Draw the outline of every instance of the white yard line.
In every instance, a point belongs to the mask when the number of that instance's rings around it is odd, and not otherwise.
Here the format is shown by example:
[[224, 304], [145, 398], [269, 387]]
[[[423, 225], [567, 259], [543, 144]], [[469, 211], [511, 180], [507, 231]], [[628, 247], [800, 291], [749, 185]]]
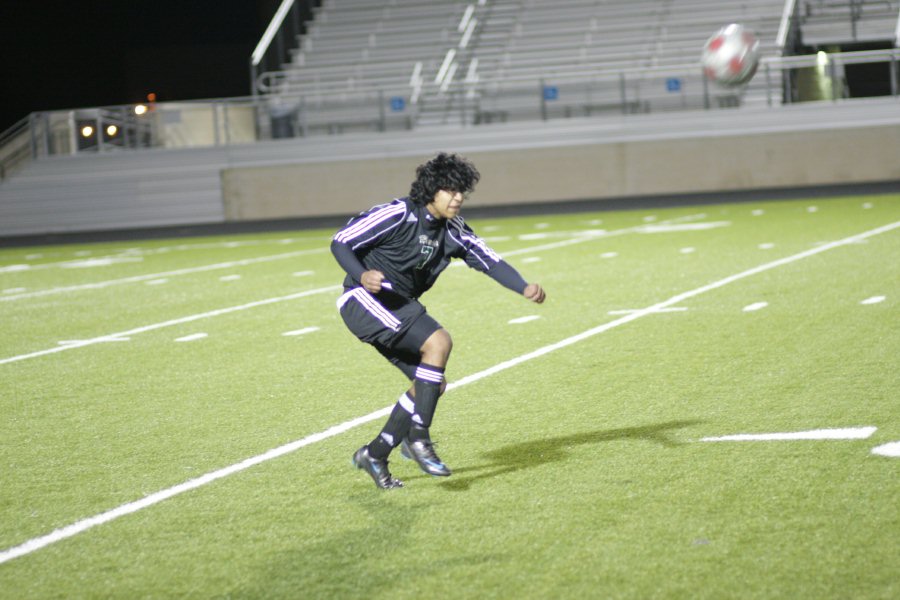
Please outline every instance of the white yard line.
[[208, 337], [208, 334], [204, 332], [197, 332], [199, 333], [192, 334], [185, 336], [177, 338], [173, 341], [178, 342], [190, 342], [199, 340]]
[[[266, 245], [278, 245], [282, 246], [294, 243], [305, 242], [326, 241], [330, 238], [326, 236], [313, 236], [309, 237], [299, 237], [276, 240], [246, 240], [240, 241], [186, 244], [153, 248], [139, 248], [131, 247], [118, 250], [107, 250], [107, 254], [95, 257], [97, 259], [119, 259], [124, 257], [141, 258], [147, 256], [199, 249], [218, 249], [225, 248], [229, 249], [252, 246], [259, 247]], [[45, 270], [55, 268], [68, 268], [74, 263], [82, 262], [82, 258], [47, 263], [31, 264], [8, 264], [0, 266], [0, 274], [7, 272]], [[62, 251], [48, 254], [43, 253], [26, 255], [25, 260], [35, 260], [49, 256], [62, 256]], [[91, 251], [75, 253], [75, 256], [83, 257], [90, 256]]]
[[[645, 309], [622, 309], [618, 310], [614, 310], [608, 311], [608, 315], [620, 315], [627, 314], [639, 311]], [[670, 307], [666, 308], [655, 311], [659, 313], [676, 312], [684, 312], [689, 309], [686, 307]]]
[[469, 383], [581, 341], [647, 315], [657, 313], [661, 310], [681, 303], [686, 300], [754, 275], [801, 260], [844, 245], [856, 243], [860, 240], [887, 232], [900, 227], [900, 221], [830, 243], [790, 256], [770, 262], [675, 296], [646, 308], [636, 311], [617, 319], [519, 357], [506, 361], [479, 373], [471, 375], [448, 385], [448, 389]]
[[900, 441], [892, 442], [877, 446], [871, 450], [872, 454], [894, 458], [900, 458]]
[[206, 265], [164, 272], [141, 275], [92, 283], [68, 286], [64, 286], [30, 292], [0, 296], [0, 301], [10, 301], [90, 289], [100, 289], [115, 285], [145, 281], [149, 282], [175, 276], [237, 267], [260, 263], [291, 258], [306, 255], [326, 252], [328, 248], [315, 248], [313, 249], [303, 250], [279, 254]]
[[[499, 253], [505, 258], [511, 256], [516, 256], [546, 250], [570, 246], [587, 242], [609, 238], [631, 233], [638, 233], [648, 226], [644, 225], [639, 225], [631, 227], [616, 230], [583, 234], [573, 238], [557, 242], [553, 242], [521, 249]], [[674, 224], [692, 221], [704, 218], [706, 214], [699, 214], [689, 215], [660, 222], [660, 225], [667, 224]]]
[[808, 431], [753, 434], [737, 434], [722, 436], [701, 438], [700, 442], [725, 442], [762, 441], [789, 441], [812, 440], [851, 440], [868, 439], [878, 428], [874, 426], [847, 428], [810, 430]]
[[[142, 327], [122, 333], [105, 335], [90, 339], [77, 341], [53, 348], [12, 357], [0, 360], [0, 365], [37, 357], [61, 351], [88, 346], [114, 338], [118, 338], [205, 318], [272, 303], [339, 289], [342, 286], [330, 286], [325, 288], [279, 298], [263, 300], [236, 307], [231, 307]], [[165, 283], [167, 279], [156, 279], [165, 275], [169, 276], [216, 269], [229, 268], [266, 260], [275, 260], [299, 255], [326, 251], [328, 248], [299, 251], [283, 254], [179, 270], [133, 277], [64, 288], [57, 288], [13, 296], [0, 296], [0, 300], [30, 297], [74, 290], [104, 287], [121, 283], [144, 281], [148, 284], [158, 284]], [[597, 239], [634, 232], [643, 226], [639, 226], [608, 232], [602, 235], [592, 235], [505, 253], [505, 256], [515, 255], [567, 246]], [[673, 223], [702, 219], [705, 214], [695, 214], [666, 221]]]
[[[307, 446], [336, 436], [358, 426], [387, 416], [392, 409], [393, 405], [353, 419], [221, 469], [147, 496], [141, 499], [74, 523], [45, 535], [33, 538], [19, 545], [0, 552], [0, 564], [31, 553], [100, 525], [159, 503], [173, 497]], [[835, 248], [887, 232], [900, 227], [899, 221], [863, 233], [830, 243], [747, 270], [695, 289], [677, 295], [644, 309], [504, 362], [456, 381], [448, 385], [448, 391], [472, 383], [520, 364], [574, 344], [647, 315], [654, 314], [663, 308], [675, 305], [691, 298], [766, 271], [790, 264]]]
[[521, 317], [517, 318], [514, 318], [508, 321], [508, 324], [521, 324], [537, 320], [541, 318], [539, 315], [530, 315]]
[[[151, 285], [165, 283], [167, 277], [224, 269], [289, 258], [309, 254], [328, 252], [328, 247], [323, 247], [274, 255], [188, 268], [165, 272], [141, 275], [92, 283], [58, 287], [30, 292], [12, 293], [0, 296], [0, 302], [4, 302], [91, 289], [99, 289], [127, 283], [144, 282]], [[591, 234], [578, 235], [572, 239], [525, 248], [502, 253], [504, 257], [531, 253], [543, 250], [547, 250], [640, 231], [646, 226], [642, 225], [613, 231]], [[705, 218], [706, 214], [694, 214], [661, 222], [660, 225], [681, 223]], [[312, 274], [312, 271], [303, 271], [293, 274], [297, 276]], [[23, 270], [27, 270], [23, 264]]]
[[132, 329], [127, 331], [105, 335], [85, 340], [76, 341], [60, 346], [4, 359], [0, 359], [0, 365], [38, 357], [64, 351], [88, 346], [119, 338], [125, 338], [138, 334], [195, 321], [276, 303], [324, 293], [336, 292], [344, 288], [340, 285], [333, 285], [279, 297], [271, 298], [197, 314]]
[[746, 306], [742, 309], [744, 313], [745, 312], [754, 312], [762, 309], [767, 307], [769, 303], [762, 301], [756, 302]]
[[687, 223], [681, 224], [669, 224], [665, 222], [661, 222], [657, 224], [643, 226], [638, 231], [643, 234], [664, 233], [668, 233], [686, 231], [698, 231], [730, 226], [732, 222], [726, 221], [719, 221], [717, 222]]
[[316, 326], [311, 326], [296, 330], [289, 331], [282, 333], [282, 336], [288, 336], [286, 337], [296, 336], [300, 336], [315, 332], [320, 330], [320, 328]]

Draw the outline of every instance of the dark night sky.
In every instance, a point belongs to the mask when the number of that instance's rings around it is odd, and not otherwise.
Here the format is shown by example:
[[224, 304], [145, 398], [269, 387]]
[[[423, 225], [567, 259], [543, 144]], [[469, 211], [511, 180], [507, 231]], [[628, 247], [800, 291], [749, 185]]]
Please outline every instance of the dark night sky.
[[63, 1], [9, 0], [0, 3], [0, 45], [4, 62], [0, 87], [0, 132], [35, 111], [134, 103], [144, 100], [148, 92], [156, 92], [158, 101], [250, 95], [249, 56], [281, 1], [277, 0], [78, 0]]

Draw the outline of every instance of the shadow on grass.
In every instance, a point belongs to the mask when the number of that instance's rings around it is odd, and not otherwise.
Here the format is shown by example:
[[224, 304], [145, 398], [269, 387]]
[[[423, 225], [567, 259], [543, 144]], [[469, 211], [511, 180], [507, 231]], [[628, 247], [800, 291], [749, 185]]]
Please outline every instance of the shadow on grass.
[[[298, 505], [296, 521], [287, 518], [284, 527], [297, 529], [297, 543], [274, 549], [268, 554], [259, 556], [258, 570], [225, 595], [232, 598], [284, 597], [289, 598], [346, 598], [417, 595], [421, 593], [415, 573], [445, 570], [452, 567], [470, 568], [505, 563], [509, 558], [500, 554], [447, 552], [446, 547], [422, 545], [422, 538], [430, 536], [429, 527], [444, 527], [441, 523], [431, 523], [421, 515], [434, 509], [433, 503], [408, 503], [394, 490], [385, 492], [373, 489], [370, 481], [358, 486], [363, 492], [350, 494], [345, 500], [336, 499], [330, 509], [322, 509], [322, 518], [340, 520], [341, 516], [354, 519], [354, 525], [344, 528], [338, 525], [326, 528], [327, 533], [321, 538], [310, 537], [303, 524], [309, 518], [303, 505]], [[682, 445], [675, 437], [676, 430], [694, 425], [701, 421], [674, 421], [649, 426], [587, 432], [508, 445], [485, 453], [483, 464], [456, 469], [452, 477], [439, 484], [446, 491], [464, 491], [477, 482], [547, 464], [567, 460], [573, 448], [617, 441], [649, 441], [670, 449]], [[399, 560], [391, 560], [393, 550], [414, 548], [414, 561], [400, 554]]]
[[[439, 546], [421, 546], [421, 537], [431, 525], [420, 516], [434, 507], [425, 503], [409, 504], [401, 501], [396, 490], [375, 490], [370, 484], [365, 486], [365, 492], [352, 494], [344, 500], [335, 498], [331, 507], [320, 509], [324, 518], [334, 518], [338, 513], [353, 519], [356, 525], [345, 529], [336, 524], [318, 539], [298, 527], [296, 545], [274, 550], [268, 555], [259, 557], [259, 571], [227, 594], [228, 598], [368, 598], [421, 595], [417, 573], [438, 572], [451, 566], [471, 567], [504, 560], [504, 556], [492, 554], [447, 555], [446, 549]], [[415, 547], [414, 555], [404, 556], [403, 548]], [[298, 512], [303, 513], [305, 509], [298, 507]]]
[[675, 439], [673, 434], [676, 430], [701, 423], [697, 420], [684, 420], [645, 426], [588, 432], [513, 444], [482, 454], [489, 462], [480, 465], [455, 469], [452, 477], [442, 482], [441, 487], [449, 491], [467, 491], [473, 483], [484, 480], [555, 462], [565, 461], [570, 455], [568, 450], [577, 446], [598, 444], [615, 441], [650, 441], [666, 447], [676, 447], [684, 444]]
[[383, 565], [384, 557], [381, 553], [383, 549], [406, 541], [412, 526], [423, 506], [398, 506], [384, 495], [373, 494], [367, 489], [369, 493], [354, 495], [346, 499], [354, 506], [354, 513], [367, 512], [370, 517], [357, 526], [342, 531], [336, 526], [335, 533], [318, 539], [310, 539], [300, 530], [296, 546], [273, 554], [260, 564], [260, 571], [256, 578], [227, 594], [232, 598], [295, 597], [356, 597], [365, 590], [377, 596], [390, 590], [396, 575]]

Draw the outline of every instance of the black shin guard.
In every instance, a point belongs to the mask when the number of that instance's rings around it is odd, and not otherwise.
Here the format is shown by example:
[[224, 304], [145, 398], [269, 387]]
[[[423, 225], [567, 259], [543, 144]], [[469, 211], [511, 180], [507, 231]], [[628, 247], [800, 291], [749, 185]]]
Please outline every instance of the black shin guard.
[[436, 385], [417, 381], [415, 383], [415, 413], [412, 417], [413, 422], [417, 425], [427, 428], [431, 425], [440, 393], [440, 385]]
[[411, 440], [415, 434], [415, 439], [428, 438], [427, 430], [431, 425], [441, 391], [443, 379], [443, 368], [431, 366], [423, 363], [419, 365], [414, 382], [415, 398], [415, 413], [412, 417], [413, 425], [416, 430], [411, 432]]

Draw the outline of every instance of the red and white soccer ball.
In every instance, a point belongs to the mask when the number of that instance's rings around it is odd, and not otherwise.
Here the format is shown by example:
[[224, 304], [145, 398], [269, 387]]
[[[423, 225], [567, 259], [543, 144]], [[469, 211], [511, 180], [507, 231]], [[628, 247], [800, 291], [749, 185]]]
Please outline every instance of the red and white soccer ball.
[[755, 73], [759, 63], [759, 41], [753, 33], [739, 24], [730, 24], [723, 27], [712, 36], [704, 45], [701, 60], [704, 72], [707, 78], [722, 86], [734, 86], [741, 85], [749, 81]]

